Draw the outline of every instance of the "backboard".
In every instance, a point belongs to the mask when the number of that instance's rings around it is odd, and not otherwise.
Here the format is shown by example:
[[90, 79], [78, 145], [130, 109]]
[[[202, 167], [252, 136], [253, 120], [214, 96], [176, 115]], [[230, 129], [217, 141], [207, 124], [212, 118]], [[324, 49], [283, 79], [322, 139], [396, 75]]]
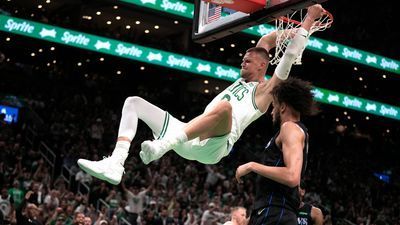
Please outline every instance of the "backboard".
[[323, 2], [327, 0], [195, 0], [194, 20], [192, 34], [192, 39], [198, 43], [205, 43], [213, 41], [256, 25], [272, 21], [283, 15], [290, 14], [300, 9], [306, 8], [311, 5]]

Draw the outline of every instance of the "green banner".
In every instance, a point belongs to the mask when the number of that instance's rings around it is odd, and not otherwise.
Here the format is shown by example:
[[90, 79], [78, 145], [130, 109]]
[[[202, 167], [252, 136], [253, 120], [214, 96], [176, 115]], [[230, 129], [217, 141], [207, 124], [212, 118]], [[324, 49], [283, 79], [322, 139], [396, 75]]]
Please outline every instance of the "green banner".
[[191, 3], [186, 2], [182, 1], [172, 0], [119, 0], [121, 1], [140, 6], [142, 6], [164, 12], [169, 13], [188, 18], [192, 19], [194, 14], [194, 5]]
[[382, 103], [361, 98], [324, 89], [320, 88], [314, 88], [313, 92], [314, 94], [315, 100], [324, 103], [334, 105], [345, 108], [347, 108], [368, 113], [389, 118], [400, 120], [400, 108], [398, 107]]
[[171, 68], [230, 81], [233, 81], [239, 78], [239, 70], [236, 68], [186, 56], [151, 48], [97, 36], [81, 32], [74, 31], [17, 18], [0, 15], [0, 30], [12, 33], [19, 34], [39, 39], [58, 43], [66, 45], [117, 56]]
[[[22, 35], [38, 39], [62, 44], [79, 48], [126, 58], [133, 60], [161, 66], [225, 80], [230, 81], [234, 81], [240, 77], [240, 70], [237, 68], [182, 55], [124, 42], [76, 31], [61, 28], [18, 18], [0, 15], [0, 30], [5, 32]], [[339, 93], [321, 88], [314, 88], [315, 100], [325, 103], [385, 117], [400, 120], [399, 112], [400, 108], [373, 101]]]
[[[321, 39], [311, 37], [307, 47], [309, 49], [323, 54], [354, 62], [386, 71], [400, 74], [400, 61], [395, 60], [357, 49]], [[169, 0], [119, 0], [124, 2], [165, 12], [191, 19], [193, 18], [194, 4], [176, 0], [173, 1]], [[260, 25], [249, 28], [242, 32], [260, 37], [271, 32], [276, 28], [274, 26], [267, 24]]]

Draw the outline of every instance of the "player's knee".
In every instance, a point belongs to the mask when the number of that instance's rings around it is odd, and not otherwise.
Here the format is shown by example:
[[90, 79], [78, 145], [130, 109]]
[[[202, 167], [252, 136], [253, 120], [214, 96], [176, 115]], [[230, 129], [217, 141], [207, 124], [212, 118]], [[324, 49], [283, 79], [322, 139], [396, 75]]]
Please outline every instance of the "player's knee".
[[223, 100], [221, 101], [220, 102], [218, 107], [218, 111], [221, 116], [231, 115], [232, 113], [232, 107], [230, 103], [228, 102], [230, 101]]
[[140, 97], [136, 96], [130, 96], [132, 97], [127, 97], [124, 103], [124, 106], [132, 106], [136, 105], [140, 102], [144, 100]]

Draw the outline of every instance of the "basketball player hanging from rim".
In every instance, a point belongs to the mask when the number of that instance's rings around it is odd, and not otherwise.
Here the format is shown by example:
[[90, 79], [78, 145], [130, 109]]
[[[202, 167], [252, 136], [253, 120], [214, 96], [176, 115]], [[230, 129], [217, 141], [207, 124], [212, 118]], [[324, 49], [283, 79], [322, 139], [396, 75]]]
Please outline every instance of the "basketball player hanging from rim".
[[84, 159], [79, 159], [78, 164], [83, 170], [93, 176], [115, 185], [120, 183], [124, 170], [123, 166], [128, 154], [131, 142], [135, 136], [139, 119], [145, 122], [151, 129], [156, 140], [150, 141], [144, 141], [141, 145], [140, 157], [145, 164], [160, 158], [167, 152], [173, 149], [177, 154], [186, 159], [193, 160], [206, 164], [216, 164], [224, 157], [228, 155], [234, 144], [248, 125], [266, 112], [272, 101], [271, 90], [282, 80], [286, 80], [295, 60], [304, 51], [309, 35], [309, 31], [314, 21], [324, 15], [325, 11], [321, 5], [316, 4], [307, 9], [307, 15], [288, 46], [271, 79], [267, 81], [265, 76], [269, 63], [269, 50], [276, 46], [276, 31], [261, 37], [256, 46], [247, 50], [241, 65], [240, 78], [214, 98], [208, 105], [202, 114], [187, 123], [182, 122], [172, 116], [167, 112], [139, 97], [128, 97], [125, 101], [122, 112], [116, 145], [111, 156], [99, 161], [92, 161]]

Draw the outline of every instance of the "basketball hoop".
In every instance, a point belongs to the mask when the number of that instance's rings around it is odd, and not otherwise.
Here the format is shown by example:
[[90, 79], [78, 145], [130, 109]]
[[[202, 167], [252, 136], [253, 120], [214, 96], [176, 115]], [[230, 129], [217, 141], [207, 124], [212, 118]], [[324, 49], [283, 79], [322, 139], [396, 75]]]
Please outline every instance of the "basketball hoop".
[[[293, 38], [298, 28], [300, 28], [302, 23], [306, 17], [307, 14], [302, 11], [308, 9], [302, 9], [297, 11], [289, 15], [282, 16], [275, 21], [275, 25], [277, 32], [275, 55], [270, 61], [271, 64], [274, 65], [278, 64], [292, 38]], [[331, 27], [333, 21], [333, 17], [331, 13], [325, 10], [325, 14], [320, 18], [314, 22], [309, 31], [309, 35], [317, 31], [323, 31]], [[294, 64], [297, 65], [301, 64], [301, 59], [303, 51], [296, 59]]]

